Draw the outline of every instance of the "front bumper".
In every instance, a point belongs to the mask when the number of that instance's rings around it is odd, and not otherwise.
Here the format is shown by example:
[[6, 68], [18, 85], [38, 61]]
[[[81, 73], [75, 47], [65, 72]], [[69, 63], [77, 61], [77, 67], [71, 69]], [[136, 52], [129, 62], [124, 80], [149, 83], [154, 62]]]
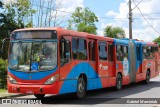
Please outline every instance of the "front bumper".
[[8, 92], [11, 93], [16, 93], [31, 94], [58, 94], [59, 92], [59, 82], [57, 81], [55, 82], [51, 85], [30, 85], [32, 84], [28, 85], [25, 85], [11, 84], [8, 80], [7, 84], [8, 82]]

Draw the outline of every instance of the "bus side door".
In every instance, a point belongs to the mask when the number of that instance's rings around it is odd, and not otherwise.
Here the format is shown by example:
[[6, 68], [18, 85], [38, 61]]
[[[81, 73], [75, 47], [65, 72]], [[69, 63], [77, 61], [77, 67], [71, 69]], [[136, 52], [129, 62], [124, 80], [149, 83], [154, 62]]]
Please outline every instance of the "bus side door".
[[88, 48], [89, 62], [88, 60], [89, 64], [89, 78], [97, 78], [97, 73], [98, 73], [97, 71], [97, 67], [96, 64], [97, 66], [96, 61], [97, 57], [96, 59], [97, 54], [96, 51], [97, 50], [96, 47], [96, 40], [90, 39], [88, 41]]
[[113, 57], [114, 59], [114, 46], [112, 42], [108, 42], [107, 45], [108, 43], [108, 71], [109, 69], [108, 74], [109, 77], [114, 77], [115, 75], [114, 68], [114, 64], [113, 59], [114, 61]]
[[[72, 68], [71, 53], [71, 44], [70, 40], [71, 42], [70, 38], [68, 38], [64, 36], [64, 37], [61, 38], [60, 43], [60, 80], [72, 79], [74, 75], [72, 74], [70, 74], [70, 72]], [[69, 74], [71, 75], [68, 75]]]
[[107, 43], [102, 41], [99, 41], [98, 45], [99, 49], [99, 55], [98, 68], [98, 73], [100, 78], [102, 78], [103, 76], [103, 78], [108, 76], [108, 62], [107, 55], [108, 57], [107, 52]]

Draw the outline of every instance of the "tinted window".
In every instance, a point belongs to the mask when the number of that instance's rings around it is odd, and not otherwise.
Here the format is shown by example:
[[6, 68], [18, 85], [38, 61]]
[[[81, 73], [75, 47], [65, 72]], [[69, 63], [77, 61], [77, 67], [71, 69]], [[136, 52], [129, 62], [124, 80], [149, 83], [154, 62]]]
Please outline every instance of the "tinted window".
[[85, 60], [87, 59], [87, 56], [86, 47], [87, 49], [86, 44], [86, 40], [82, 39], [78, 39], [78, 51], [77, 52], [78, 58], [76, 59]]
[[123, 61], [125, 57], [126, 58], [128, 59], [128, 46], [121, 45], [117, 45], [116, 47], [116, 51], [117, 61]]
[[114, 49], [113, 44], [109, 44], [108, 47], [108, 59], [109, 61], [113, 61], [113, 47]]
[[158, 52], [158, 47], [155, 47], [155, 52]]
[[77, 59], [77, 42], [76, 38], [72, 38], [72, 51], [73, 59]]
[[145, 59], [149, 59], [153, 58], [153, 53], [151, 47], [152, 46], [143, 46], [143, 58]]
[[137, 60], [140, 61], [140, 46], [136, 46], [136, 48]]
[[105, 42], [99, 42], [99, 59], [102, 60], [107, 60], [107, 47]]
[[94, 61], [95, 61], [95, 46], [96, 48], [95, 43], [94, 41], [90, 41], [89, 44], [89, 60]]
[[70, 53], [70, 41], [69, 40], [61, 39], [60, 48], [60, 60], [61, 66], [62, 66], [68, 62], [69, 62], [71, 54]]

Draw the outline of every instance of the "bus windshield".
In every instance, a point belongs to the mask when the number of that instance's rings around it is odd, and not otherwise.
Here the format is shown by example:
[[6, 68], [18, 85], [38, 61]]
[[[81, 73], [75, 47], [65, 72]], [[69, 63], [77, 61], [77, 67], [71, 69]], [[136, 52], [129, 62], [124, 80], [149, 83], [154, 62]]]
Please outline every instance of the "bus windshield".
[[10, 46], [9, 57], [9, 68], [12, 70], [28, 72], [35, 71], [41, 71], [50, 70], [54, 69], [57, 65], [57, 42], [45, 41], [41, 40], [43, 41], [37, 41], [27, 42], [25, 41], [11, 42]]

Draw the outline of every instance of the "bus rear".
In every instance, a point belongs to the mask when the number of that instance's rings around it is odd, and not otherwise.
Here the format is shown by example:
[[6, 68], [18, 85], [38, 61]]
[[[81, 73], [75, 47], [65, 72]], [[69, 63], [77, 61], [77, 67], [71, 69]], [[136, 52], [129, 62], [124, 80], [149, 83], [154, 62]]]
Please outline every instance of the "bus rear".
[[27, 30], [23, 29], [25, 30], [20, 30], [13, 32], [10, 38], [10, 43], [9, 56], [8, 61], [9, 59], [8, 72], [8, 82], [7, 80], [8, 86], [8, 92], [11, 93], [28, 93], [35, 94], [36, 97], [43, 97], [45, 93], [46, 94], [58, 94], [59, 86], [59, 81], [58, 83], [59, 78], [58, 63], [58, 42], [57, 31], [55, 30], [38, 30], [30, 29], [32, 30]]

